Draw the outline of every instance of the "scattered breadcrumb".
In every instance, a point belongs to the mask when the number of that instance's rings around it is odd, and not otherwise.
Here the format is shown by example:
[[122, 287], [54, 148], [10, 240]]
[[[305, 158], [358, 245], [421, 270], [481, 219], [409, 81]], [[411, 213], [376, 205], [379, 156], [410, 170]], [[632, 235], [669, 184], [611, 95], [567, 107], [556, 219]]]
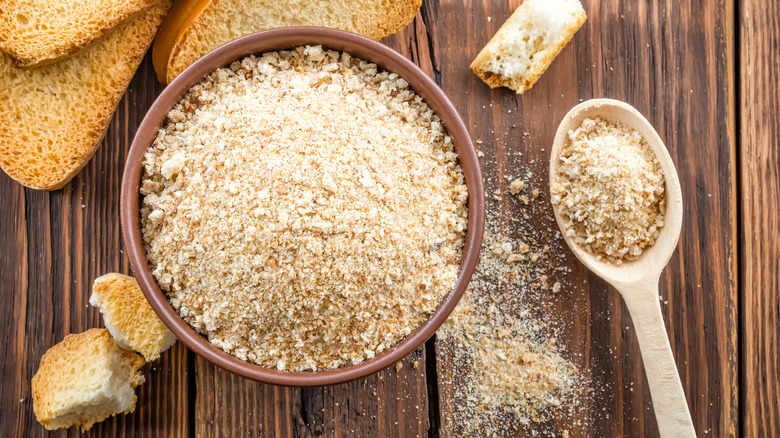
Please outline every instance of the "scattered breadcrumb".
[[522, 191], [525, 186], [525, 182], [520, 179], [516, 179], [511, 182], [509, 186], [510, 192], [513, 195], [517, 195]]
[[665, 201], [664, 176], [657, 158], [637, 130], [597, 117], [584, 119], [579, 128], [569, 132], [569, 144], [562, 149], [556, 180], [551, 189], [551, 201], [566, 219], [566, 232], [573, 242], [598, 258], [619, 265], [624, 261], [636, 260], [645, 249], [654, 244], [664, 224]]
[[[452, 418], [453, 436], [487, 436], [492, 437], [524, 435], [523, 428], [533, 427], [532, 431], [555, 416], [565, 415], [581, 409], [580, 401], [586, 398], [589, 390], [586, 379], [570, 359], [565, 347], [557, 343], [553, 327], [541, 311], [550, 282], [559, 294], [564, 286], [554, 278], [559, 269], [565, 269], [561, 253], [553, 252], [547, 243], [551, 236], [513, 219], [509, 228], [505, 228], [506, 218], [500, 219], [497, 202], [488, 202], [486, 229], [481, 259], [468, 290], [451, 316], [437, 333], [439, 360], [453, 369], [453, 381], [444, 383], [453, 391]], [[518, 177], [509, 182], [509, 191], [519, 191], [529, 183]], [[525, 203], [515, 208], [532, 208]]]
[[454, 148], [439, 119], [403, 79], [347, 54], [312, 46], [248, 57], [216, 71], [192, 89], [171, 112], [146, 156], [142, 182], [142, 226], [146, 250], [154, 276], [181, 316], [215, 345], [241, 359], [282, 370], [309, 371], [359, 364], [396, 344], [427, 318], [456, 283], [465, 234], [467, 215], [467, 188]]

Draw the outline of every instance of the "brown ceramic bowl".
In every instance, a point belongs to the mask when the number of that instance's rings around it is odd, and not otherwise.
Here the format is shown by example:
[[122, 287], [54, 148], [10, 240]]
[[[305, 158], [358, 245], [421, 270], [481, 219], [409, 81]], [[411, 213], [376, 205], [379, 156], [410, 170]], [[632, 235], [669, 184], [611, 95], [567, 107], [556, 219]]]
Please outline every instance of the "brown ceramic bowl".
[[[202, 357], [221, 367], [248, 378], [268, 383], [292, 386], [318, 386], [350, 381], [374, 373], [395, 363], [416, 349], [432, 336], [458, 303], [470, 280], [478, 260], [483, 235], [485, 214], [484, 192], [480, 168], [474, 147], [464, 124], [452, 103], [435, 83], [415, 65], [395, 51], [382, 44], [351, 33], [330, 29], [311, 27], [292, 27], [259, 32], [231, 42], [211, 52], [193, 64], [166, 87], [147, 113], [138, 130], [127, 157], [121, 188], [121, 219], [123, 239], [132, 270], [147, 299], [161, 319], [182, 342]], [[445, 297], [432, 315], [398, 344], [373, 358], [357, 365], [330, 370], [311, 372], [288, 372], [275, 370], [238, 359], [214, 346], [180, 317], [156, 282], [148, 266], [140, 228], [139, 187], [143, 164], [143, 156], [153, 141], [168, 112], [190, 88], [211, 72], [249, 55], [295, 47], [301, 45], [316, 45], [347, 52], [355, 56], [375, 63], [385, 70], [397, 73], [420, 95], [442, 120], [455, 145], [469, 190], [467, 235], [458, 280], [454, 289]]]

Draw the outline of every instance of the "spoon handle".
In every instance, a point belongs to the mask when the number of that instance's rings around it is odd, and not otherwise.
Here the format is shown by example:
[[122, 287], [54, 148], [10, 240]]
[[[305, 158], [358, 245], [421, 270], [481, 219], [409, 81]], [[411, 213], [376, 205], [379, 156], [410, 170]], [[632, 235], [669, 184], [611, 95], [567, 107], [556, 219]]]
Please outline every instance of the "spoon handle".
[[624, 286], [619, 288], [631, 316], [641, 351], [657, 422], [661, 437], [692, 437], [696, 436], [685, 395], [677, 369], [664, 323], [658, 296], [658, 277]]

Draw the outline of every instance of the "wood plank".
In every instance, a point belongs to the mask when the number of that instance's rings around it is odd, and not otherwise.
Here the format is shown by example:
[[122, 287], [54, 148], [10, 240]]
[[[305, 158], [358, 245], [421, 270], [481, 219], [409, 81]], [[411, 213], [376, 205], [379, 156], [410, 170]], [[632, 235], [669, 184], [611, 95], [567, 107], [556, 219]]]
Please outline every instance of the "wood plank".
[[[35, 421], [30, 394], [30, 380], [38, 368], [40, 358], [46, 350], [63, 339], [66, 334], [82, 332], [90, 328], [102, 326], [99, 312], [88, 304], [92, 281], [107, 272], [128, 272], [128, 263], [122, 252], [119, 219], [119, 189], [125, 157], [136, 128], [161, 87], [156, 87], [150, 60], [146, 60], [119, 105], [101, 147], [83, 171], [64, 189], [51, 193], [23, 188], [4, 175], [0, 178], [0, 195], [8, 207], [2, 209], [2, 229], [0, 239], [4, 245], [0, 273], [12, 302], [0, 310], [0, 318], [5, 339], [3, 344], [5, 359], [2, 364], [2, 402], [0, 427], [16, 436], [34, 437], [48, 435], [47, 431]], [[187, 350], [178, 344], [155, 362], [143, 368], [147, 383], [137, 389], [138, 401], [135, 413], [115, 417], [94, 426], [86, 436], [138, 436], [156, 434], [175, 437], [189, 435]], [[52, 432], [59, 436], [84, 436], [75, 430]]]
[[26, 371], [25, 326], [26, 312], [14, 310], [27, 308], [27, 231], [25, 210], [26, 206], [25, 193], [22, 187], [3, 173], [0, 177], [0, 194], [4, 207], [0, 209], [0, 239], [3, 249], [0, 253], [0, 282], [3, 286], [5, 305], [0, 308], [0, 331], [2, 335], [1, 352], [4, 359], [0, 363], [0, 395], [0, 429], [10, 431], [21, 431], [25, 422], [28, 409], [26, 405], [30, 405], [30, 392], [26, 381], [15, 377], [25, 375]]
[[[483, 141], [483, 170], [489, 185], [506, 191], [504, 176], [528, 168], [543, 189], [542, 202], [548, 203], [546, 178], [549, 149], [558, 123], [570, 108], [585, 98], [608, 97], [628, 101], [649, 119], [666, 143], [677, 166], [686, 202], [686, 214], [679, 248], [661, 280], [664, 317], [699, 436], [735, 436], [738, 430], [737, 393], [737, 326], [734, 99], [733, 70], [733, 4], [729, 1], [708, 2], [582, 1], [590, 18], [533, 89], [519, 97], [506, 89], [490, 91], [466, 66], [520, 2], [458, 2], [443, 0], [426, 2], [423, 13], [436, 53], [433, 69], [441, 72], [441, 84], [465, 118], [473, 138]], [[559, 418], [552, 424], [538, 426], [537, 431], [560, 430], [583, 419], [572, 431], [572, 436], [654, 436], [658, 433], [639, 352], [629, 316], [616, 291], [586, 271], [566, 249], [566, 265], [572, 269], [563, 282], [574, 287], [555, 298], [549, 313], [570, 356], [592, 379], [596, 395], [581, 402], [585, 410], [581, 418]], [[450, 350], [440, 344], [439, 359], [442, 436], [461, 436], [463, 419], [455, 415], [452, 380], [457, 381]], [[554, 223], [550, 210], [539, 206], [531, 215], [530, 226], [541, 230]], [[497, 208], [505, 218], [521, 213], [514, 204], [503, 201]], [[510, 223], [502, 218], [501, 227], [508, 231]]]
[[780, 406], [777, 402], [780, 391], [780, 350], [777, 346], [780, 334], [780, 117], [777, 110], [780, 102], [780, 0], [763, 1], [749, 0], [740, 3], [739, 40], [740, 143], [741, 185], [740, 198], [741, 272], [740, 287], [741, 292], [742, 354], [741, 374], [743, 429], [744, 436], [780, 436]]
[[[679, 170], [687, 208], [681, 245], [661, 283], [665, 317], [699, 436], [735, 436], [739, 428], [738, 397], [736, 202], [733, 2], [583, 1], [591, 18], [532, 91], [519, 98], [505, 90], [490, 91], [467, 68], [469, 61], [521, 0], [507, 2], [426, 0], [413, 25], [387, 41], [439, 81], [464, 116], [473, 137], [483, 142], [485, 173], [505, 189], [502, 176], [523, 167], [532, 170], [545, 190], [546, 150], [559, 120], [580, 98], [611, 97], [628, 101], [646, 115], [666, 141]], [[52, 194], [23, 189], [4, 175], [0, 176], [0, 196], [5, 206], [0, 213], [0, 279], [6, 287], [7, 304], [0, 312], [4, 359], [0, 364], [0, 428], [17, 436], [44, 436], [45, 430], [35, 422], [28, 384], [44, 351], [67, 334], [100, 325], [99, 314], [87, 305], [91, 280], [108, 271], [129, 272], [119, 236], [118, 201], [122, 164], [136, 127], [161, 88], [147, 59], [120, 105], [101, 149], [80, 175], [66, 189]], [[428, 435], [459, 436], [452, 382], [456, 381], [447, 351], [422, 349], [395, 368], [350, 384], [308, 389], [274, 387], [249, 381], [218, 369], [177, 345], [158, 362], [144, 368], [148, 383], [139, 389], [138, 411], [97, 425], [89, 436], [187, 436], [415, 436]], [[742, 263], [742, 367], [744, 431], [746, 435], [780, 435], [777, 395], [778, 279], [777, 209], [778, 205], [778, 93], [778, 19], [778, 2], [760, 3], [750, 0], [741, 6], [741, 78], [742, 150]], [[583, 400], [585, 424], [572, 432], [574, 436], [654, 436], [657, 432], [638, 350], [625, 309], [614, 291], [589, 274], [566, 252], [571, 289], [552, 300], [550, 313], [570, 354], [601, 389], [594, 398]], [[532, 213], [529, 227], [551, 224], [551, 212], [540, 207]], [[498, 206], [505, 217], [518, 213], [511, 203]], [[558, 417], [552, 427], [560, 429], [571, 419]], [[81, 435], [74, 430], [50, 435]]]
[[[264, 384], [242, 378], [219, 368], [200, 358], [195, 361], [197, 396], [195, 412], [196, 423], [195, 434], [201, 437], [263, 436], [287, 437], [292, 436], [378, 436], [415, 437], [428, 435], [428, 394], [424, 347], [402, 361], [402, 368], [391, 367], [367, 378], [344, 384], [318, 388], [288, 388]], [[386, 43], [422, 66], [431, 76], [429, 55], [419, 53], [419, 26], [412, 25], [388, 39]], [[427, 53], [427, 43], [423, 43], [423, 50]], [[419, 14], [414, 23], [420, 23]]]
[[269, 436], [277, 437], [316, 436], [334, 437], [347, 436], [368, 436], [419, 437], [428, 435], [425, 359], [420, 349], [403, 360], [399, 369], [393, 367], [355, 382], [324, 387], [306, 388], [291, 388], [265, 384], [248, 380], [213, 365], [200, 357], [196, 358], [197, 394], [195, 435], [200, 437]]

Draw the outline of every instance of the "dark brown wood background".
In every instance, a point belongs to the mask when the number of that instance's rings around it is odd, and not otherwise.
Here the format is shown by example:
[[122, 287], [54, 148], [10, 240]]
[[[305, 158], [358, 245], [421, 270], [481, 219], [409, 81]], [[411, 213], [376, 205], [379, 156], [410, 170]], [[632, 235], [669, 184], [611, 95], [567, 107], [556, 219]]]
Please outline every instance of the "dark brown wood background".
[[[666, 143], [677, 166], [685, 199], [685, 218], [679, 247], [661, 280], [662, 308], [698, 436], [780, 436], [780, 272], [780, 1], [582, 0], [590, 18], [533, 89], [518, 97], [506, 89], [491, 91], [466, 68], [470, 61], [521, 0], [479, 1], [426, 0], [411, 26], [385, 41], [421, 66], [450, 95], [482, 151], [485, 176], [495, 182], [521, 168], [533, 171], [544, 194], [549, 147], [559, 120], [578, 101], [606, 96], [630, 102], [650, 120]], [[0, 282], [3, 304], [0, 310], [0, 435], [31, 437], [48, 434], [34, 418], [29, 382], [43, 353], [66, 335], [101, 325], [98, 312], [87, 304], [92, 280], [108, 271], [130, 272], [121, 241], [118, 208], [123, 161], [138, 124], [160, 90], [147, 57], [120, 104], [101, 148], [83, 171], [65, 189], [51, 193], [25, 189], [4, 175], [0, 176]], [[396, 367], [348, 384], [309, 389], [277, 387], [249, 381], [212, 366], [178, 344], [158, 361], [145, 367], [147, 383], [140, 387], [136, 412], [95, 425], [89, 436], [394, 436], [461, 436], [454, 408], [449, 352], [432, 340]], [[585, 270], [567, 253], [572, 290], [564, 292], [552, 305], [550, 318], [564, 321], [560, 340], [599, 390], [597, 396], [586, 400], [580, 418], [556, 418], [553, 428], [570, 430], [573, 436], [657, 436], [654, 414], [631, 321], [616, 292]], [[552, 217], [546, 208], [534, 208], [529, 226], [549, 226]], [[517, 213], [509, 202], [496, 206], [505, 217]], [[58, 431], [51, 435], [80, 435], [75, 431]]]

